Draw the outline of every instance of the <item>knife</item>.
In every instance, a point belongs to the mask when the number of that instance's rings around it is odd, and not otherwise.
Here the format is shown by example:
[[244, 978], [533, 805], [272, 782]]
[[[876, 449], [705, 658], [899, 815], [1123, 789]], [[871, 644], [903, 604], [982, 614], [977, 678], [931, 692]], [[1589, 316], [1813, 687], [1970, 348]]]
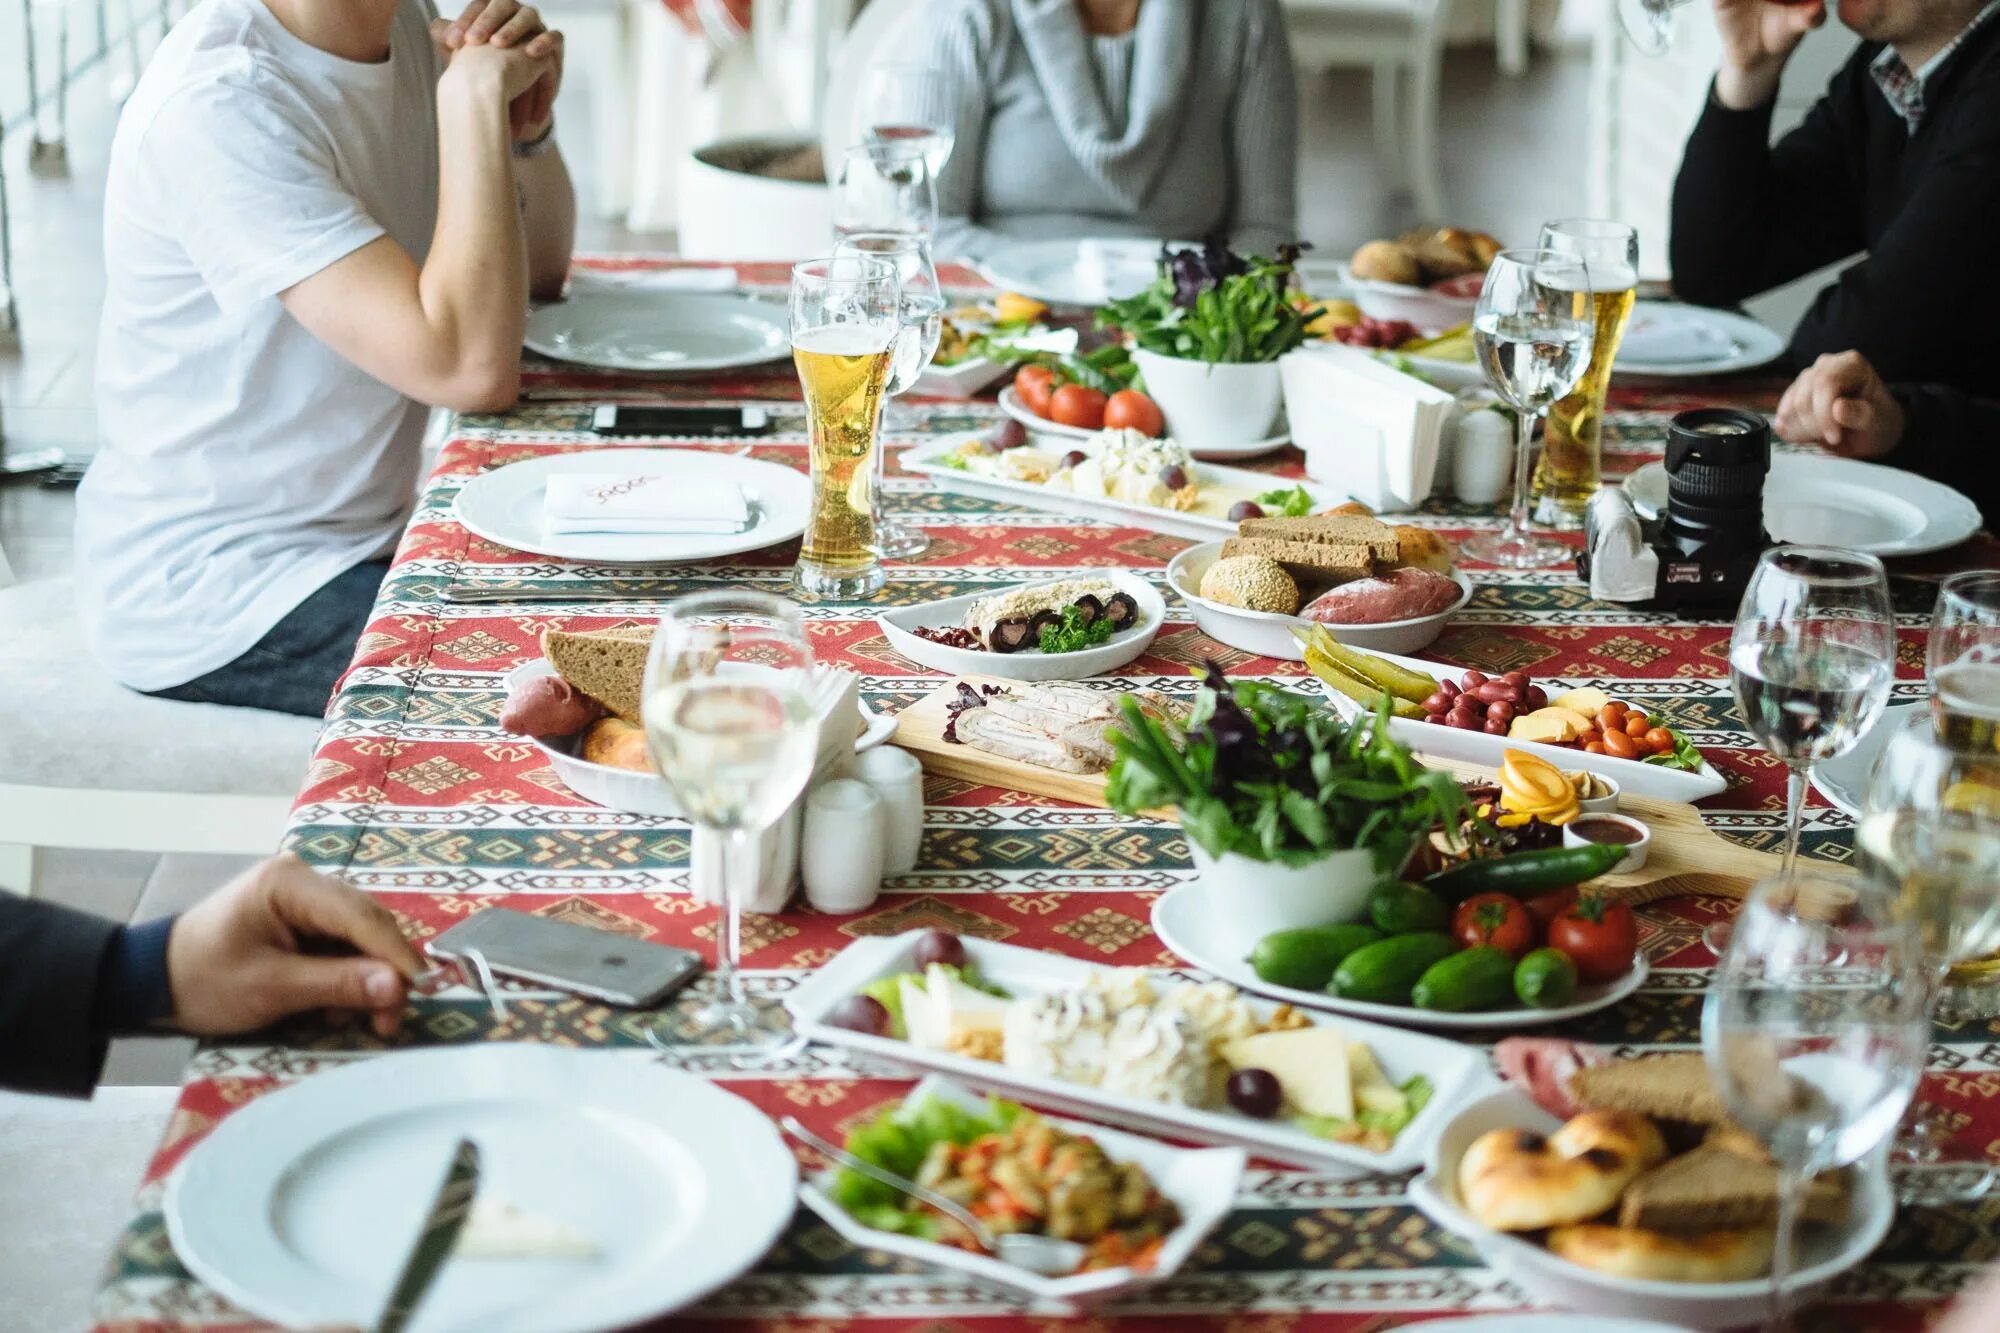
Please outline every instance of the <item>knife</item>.
[[461, 1139], [456, 1146], [447, 1172], [431, 1204], [420, 1233], [390, 1295], [389, 1301], [376, 1325], [376, 1333], [401, 1333], [451, 1252], [465, 1222], [479, 1184], [480, 1158], [476, 1145], [470, 1139]]

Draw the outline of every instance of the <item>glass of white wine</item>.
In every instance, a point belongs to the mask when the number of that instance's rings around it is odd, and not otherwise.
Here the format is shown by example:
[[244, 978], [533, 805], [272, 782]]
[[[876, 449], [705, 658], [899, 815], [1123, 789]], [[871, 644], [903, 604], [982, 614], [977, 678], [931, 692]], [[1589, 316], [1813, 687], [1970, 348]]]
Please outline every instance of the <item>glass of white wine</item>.
[[754, 592], [718, 591], [682, 598], [669, 605], [655, 632], [643, 687], [642, 715], [648, 745], [656, 766], [694, 823], [719, 833], [725, 850], [723, 891], [725, 906], [713, 977], [715, 995], [675, 1033], [682, 1040], [705, 1045], [766, 1048], [789, 1039], [781, 1006], [749, 997], [740, 978], [741, 906], [759, 870], [759, 835], [784, 815], [808, 781], [816, 758], [818, 733], [811, 701], [811, 656], [798, 607], [785, 599]]
[[1525, 569], [1552, 565], [1571, 553], [1564, 544], [1529, 532], [1530, 464], [1534, 424], [1550, 407], [1577, 387], [1589, 363], [1594, 324], [1591, 278], [1583, 260], [1550, 250], [1511, 250], [1496, 255], [1486, 275], [1473, 320], [1474, 346], [1489, 384], [1517, 416], [1517, 445], [1513, 498], [1507, 530], [1472, 538], [1463, 548], [1473, 558], [1506, 568]]
[[[894, 398], [913, 387], [935, 354], [941, 338], [945, 301], [925, 236], [890, 232], [856, 232], [838, 239], [836, 256], [852, 254], [885, 262], [894, 269], [899, 283], [898, 304], [902, 325], [885, 393]], [[886, 448], [879, 445], [875, 451], [875, 524], [877, 549], [885, 559], [913, 559], [927, 552], [931, 540], [921, 529], [903, 525], [887, 515], [883, 484], [886, 470]]]

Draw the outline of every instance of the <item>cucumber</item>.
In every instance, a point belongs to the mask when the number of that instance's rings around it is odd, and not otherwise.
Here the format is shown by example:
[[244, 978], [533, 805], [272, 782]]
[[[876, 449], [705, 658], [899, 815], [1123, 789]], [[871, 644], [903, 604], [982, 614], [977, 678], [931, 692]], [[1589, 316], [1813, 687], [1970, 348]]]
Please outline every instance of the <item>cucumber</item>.
[[1346, 957], [1336, 969], [1329, 990], [1339, 998], [1389, 1004], [1409, 1004], [1413, 986], [1433, 964], [1453, 953], [1457, 946], [1451, 938], [1439, 931], [1396, 936], [1365, 946]]
[[1353, 952], [1384, 938], [1381, 932], [1365, 923], [1280, 930], [1259, 940], [1248, 959], [1259, 979], [1272, 984], [1305, 990], [1322, 991], [1341, 962]]
[[1396, 695], [1346, 669], [1321, 653], [1312, 645], [1305, 649], [1305, 661], [1309, 669], [1325, 684], [1339, 693], [1372, 710], [1384, 694], [1389, 694], [1392, 715], [1407, 718], [1421, 718], [1424, 714], [1420, 704]]
[[1391, 881], [1378, 887], [1369, 898], [1369, 915], [1376, 928], [1388, 936], [1425, 932], [1441, 932], [1448, 928], [1451, 911], [1438, 896], [1419, 886]]
[[1497, 1007], [1506, 1003], [1513, 995], [1514, 961], [1505, 951], [1491, 946], [1477, 946], [1438, 961], [1424, 972], [1413, 988], [1411, 1001], [1419, 1008], [1448, 1012], [1460, 1012]]
[[1531, 952], [1524, 956], [1515, 967], [1513, 975], [1513, 990], [1522, 1004], [1537, 1008], [1557, 1008], [1567, 1004], [1573, 999], [1578, 983], [1578, 974], [1573, 960], [1559, 949], [1545, 947]]
[[1448, 903], [1455, 904], [1478, 893], [1500, 892], [1524, 899], [1542, 892], [1577, 885], [1609, 871], [1629, 849], [1615, 844], [1588, 844], [1519, 852], [1496, 858], [1476, 859], [1429, 877], [1423, 886]]
[[1410, 703], [1420, 704], [1438, 689], [1438, 681], [1428, 675], [1402, 667], [1383, 658], [1341, 644], [1324, 625], [1316, 625], [1311, 632], [1310, 650], [1319, 654], [1347, 673]]

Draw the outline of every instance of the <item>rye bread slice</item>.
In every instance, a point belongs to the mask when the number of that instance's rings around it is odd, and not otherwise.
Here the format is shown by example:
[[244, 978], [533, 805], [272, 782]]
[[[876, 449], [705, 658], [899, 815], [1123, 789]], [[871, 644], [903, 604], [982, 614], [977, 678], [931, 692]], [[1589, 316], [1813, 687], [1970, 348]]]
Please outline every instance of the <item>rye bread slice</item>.
[[1662, 1119], [1701, 1125], [1718, 1125], [1728, 1121], [1728, 1112], [1714, 1088], [1702, 1053], [1690, 1052], [1647, 1057], [1579, 1069], [1570, 1076], [1567, 1091], [1580, 1109], [1625, 1111]]
[[1337, 546], [1362, 546], [1375, 561], [1392, 562], [1398, 558], [1399, 540], [1393, 528], [1370, 516], [1329, 514], [1294, 518], [1270, 517], [1243, 520], [1238, 526], [1238, 535], [1244, 538], [1319, 543]]
[[1314, 585], [1342, 582], [1371, 575], [1374, 564], [1367, 547], [1358, 544], [1344, 545], [1256, 538], [1229, 538], [1224, 541], [1221, 558], [1245, 555], [1262, 555], [1276, 561], [1295, 577]]
[[[1637, 1179], [1621, 1197], [1619, 1225], [1686, 1234], [1767, 1225], [1775, 1222], [1777, 1209], [1776, 1170], [1769, 1162], [1752, 1160], [1712, 1143], [1670, 1159]], [[1844, 1179], [1836, 1172], [1813, 1179], [1801, 1196], [1801, 1220], [1836, 1225], [1845, 1222], [1849, 1203]]]
[[560, 676], [579, 691], [599, 701], [612, 715], [635, 725], [641, 725], [642, 682], [654, 630], [641, 626], [587, 632], [545, 631], [542, 643], [544, 655]]

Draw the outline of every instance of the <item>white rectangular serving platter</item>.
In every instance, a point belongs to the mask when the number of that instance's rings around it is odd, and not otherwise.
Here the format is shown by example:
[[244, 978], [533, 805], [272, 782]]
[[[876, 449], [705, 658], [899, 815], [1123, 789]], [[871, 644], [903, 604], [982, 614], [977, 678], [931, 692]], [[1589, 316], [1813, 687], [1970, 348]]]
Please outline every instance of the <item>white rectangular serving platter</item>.
[[[1235, 536], [1237, 525], [1221, 515], [1201, 515], [1087, 495], [1011, 479], [984, 476], [948, 466], [941, 461], [967, 439], [966, 435], [949, 435], [909, 449], [899, 460], [906, 469], [926, 475], [943, 488], [984, 498], [1069, 513], [1197, 540]], [[1188, 466], [1199, 483], [1258, 493], [1299, 485], [1312, 497], [1315, 511], [1344, 502], [1348, 495], [1319, 483], [1197, 461]]]
[[950, 398], [969, 399], [1009, 371], [1008, 364], [975, 355], [947, 367], [933, 364], [926, 367], [912, 386], [911, 392], [920, 395]]
[[[1391, 718], [1391, 734], [1415, 752], [1497, 768], [1507, 750], [1518, 750], [1540, 756], [1564, 769], [1587, 771], [1615, 779], [1625, 792], [1689, 803], [1726, 791], [1727, 781], [1705, 758], [1700, 769], [1691, 772], [1608, 755], [1592, 755], [1583, 750], [1513, 739], [1406, 718]], [[1375, 653], [1386, 660], [1440, 679], [1461, 676], [1463, 669], [1431, 661], [1385, 653]], [[1329, 701], [1345, 717], [1352, 718], [1367, 710], [1365, 706], [1329, 689]], [[1541, 686], [1552, 700], [1569, 687], [1558, 679], [1536, 679], [1534, 683]], [[1615, 688], [1606, 688], [1613, 698], [1619, 697]]]
[[[837, 1005], [879, 977], [912, 971], [912, 948], [924, 932], [912, 931], [898, 936], [859, 939], [807, 978], [787, 1000], [797, 1032], [814, 1041], [844, 1047], [958, 1079], [1039, 1106], [1142, 1132], [1242, 1147], [1271, 1160], [1314, 1169], [1364, 1173], [1394, 1173], [1420, 1165], [1431, 1140], [1461, 1102], [1489, 1090], [1494, 1081], [1482, 1051], [1458, 1042], [1361, 1021], [1301, 1011], [1314, 1025], [1334, 1027], [1370, 1046], [1389, 1081], [1399, 1084], [1420, 1073], [1432, 1082], [1431, 1099], [1384, 1153], [1318, 1138], [1282, 1120], [1262, 1121], [1228, 1110], [1204, 1110], [1146, 1101], [1013, 1070], [1000, 1063], [916, 1047], [908, 1042], [832, 1026], [824, 1020]], [[1079, 986], [1101, 966], [1059, 955], [966, 937], [961, 941], [977, 975], [1017, 997]], [[1277, 1006], [1246, 995], [1253, 1012], [1263, 1017]], [[1164, 979], [1158, 986], [1186, 984]]]
[[[953, 1269], [1017, 1290], [1039, 1299], [1059, 1301], [1097, 1300], [1172, 1276], [1233, 1206], [1246, 1159], [1243, 1150], [1233, 1148], [1187, 1149], [1073, 1120], [1049, 1117], [1056, 1127], [1094, 1139], [1114, 1161], [1137, 1163], [1179, 1211], [1183, 1221], [1164, 1238], [1154, 1265], [1143, 1272], [1126, 1266], [1050, 1277], [1009, 1265], [995, 1257], [916, 1237], [866, 1227], [827, 1194], [838, 1168], [825, 1170], [800, 1183], [800, 1199], [851, 1244]], [[987, 1100], [954, 1080], [932, 1074], [912, 1088], [903, 1101], [907, 1107], [932, 1096], [970, 1111], [983, 1111]]]

